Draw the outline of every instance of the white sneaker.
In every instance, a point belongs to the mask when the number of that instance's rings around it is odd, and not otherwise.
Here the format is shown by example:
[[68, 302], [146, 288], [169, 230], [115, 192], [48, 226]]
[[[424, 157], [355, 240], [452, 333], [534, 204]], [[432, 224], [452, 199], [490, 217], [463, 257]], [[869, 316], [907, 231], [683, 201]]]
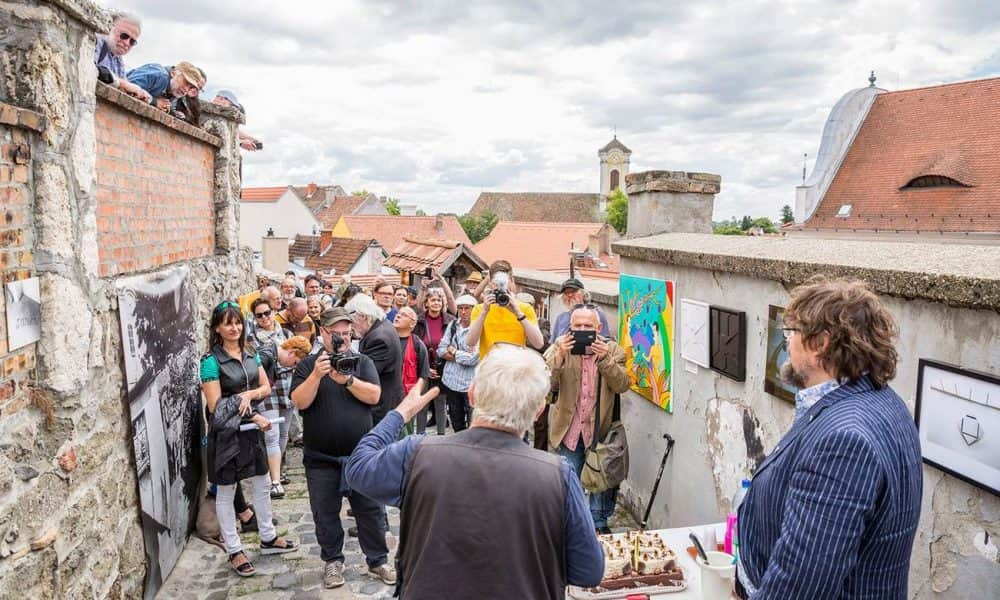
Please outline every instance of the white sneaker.
[[270, 497], [273, 499], [279, 499], [285, 497], [285, 491], [280, 483], [275, 482], [271, 484]]

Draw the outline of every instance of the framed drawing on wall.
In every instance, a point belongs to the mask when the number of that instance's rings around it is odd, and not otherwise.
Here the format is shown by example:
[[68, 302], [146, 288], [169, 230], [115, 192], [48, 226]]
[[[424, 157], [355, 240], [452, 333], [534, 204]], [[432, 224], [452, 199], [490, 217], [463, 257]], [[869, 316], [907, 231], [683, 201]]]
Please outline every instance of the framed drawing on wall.
[[764, 387], [766, 392], [789, 402], [794, 402], [797, 388], [781, 380], [780, 371], [781, 367], [788, 359], [787, 345], [783, 331], [784, 324], [783, 319], [784, 307], [770, 305], [768, 322]]
[[681, 316], [681, 332], [680, 349], [682, 358], [703, 367], [709, 367], [709, 304], [689, 299], [682, 299], [680, 308]]
[[746, 359], [746, 323], [745, 312], [732, 310], [717, 306], [711, 306], [710, 313], [710, 340], [711, 368], [716, 371], [736, 381], [745, 381]]
[[919, 359], [915, 416], [924, 462], [1000, 496], [1000, 377], [926, 359]]

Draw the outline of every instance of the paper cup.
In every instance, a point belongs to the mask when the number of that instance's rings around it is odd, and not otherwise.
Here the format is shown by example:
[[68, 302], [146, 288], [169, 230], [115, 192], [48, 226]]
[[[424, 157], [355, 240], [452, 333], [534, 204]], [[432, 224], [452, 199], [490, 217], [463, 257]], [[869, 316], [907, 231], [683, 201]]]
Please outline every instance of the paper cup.
[[712, 551], [705, 551], [708, 558], [708, 565], [699, 557], [695, 558], [700, 570], [701, 587], [703, 600], [730, 600], [734, 587], [734, 581], [736, 566], [733, 562], [733, 555], [722, 552]]

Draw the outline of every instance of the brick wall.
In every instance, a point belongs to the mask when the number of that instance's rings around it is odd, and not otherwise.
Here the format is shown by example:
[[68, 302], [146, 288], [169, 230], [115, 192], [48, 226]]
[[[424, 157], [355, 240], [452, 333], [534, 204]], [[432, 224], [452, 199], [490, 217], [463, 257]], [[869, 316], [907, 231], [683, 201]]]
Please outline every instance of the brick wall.
[[186, 125], [149, 106], [107, 88], [100, 96], [95, 116], [97, 147], [97, 220], [100, 273], [102, 277], [157, 268], [174, 262], [212, 255], [215, 249], [215, 215], [213, 205], [214, 155], [218, 145], [217, 138]]
[[[32, 235], [30, 187], [31, 160], [30, 131], [16, 125], [26, 117], [37, 114], [7, 105], [2, 105], [0, 119], [0, 278], [5, 289], [6, 282], [33, 277]], [[25, 407], [31, 400], [28, 387], [29, 373], [35, 366], [35, 342], [10, 352], [8, 345], [6, 316], [6, 294], [0, 289], [0, 416], [10, 415]]]

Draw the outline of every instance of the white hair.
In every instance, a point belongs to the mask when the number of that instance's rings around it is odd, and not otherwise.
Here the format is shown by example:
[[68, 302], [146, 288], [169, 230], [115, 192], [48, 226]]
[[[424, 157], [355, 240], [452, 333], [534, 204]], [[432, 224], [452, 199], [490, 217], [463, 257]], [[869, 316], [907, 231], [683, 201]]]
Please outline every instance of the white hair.
[[375, 302], [372, 298], [362, 293], [357, 293], [347, 303], [344, 308], [349, 312], [356, 313], [365, 317], [372, 324], [385, 318], [385, 313]]
[[473, 378], [474, 394], [474, 409], [473, 418], [494, 426], [521, 434], [531, 427], [550, 390], [550, 376], [542, 356], [533, 350], [508, 344], [499, 344], [494, 346], [480, 363]]
[[127, 22], [133, 24], [141, 32], [142, 25], [139, 17], [129, 12], [116, 12], [112, 14], [112, 23], [119, 21]]

